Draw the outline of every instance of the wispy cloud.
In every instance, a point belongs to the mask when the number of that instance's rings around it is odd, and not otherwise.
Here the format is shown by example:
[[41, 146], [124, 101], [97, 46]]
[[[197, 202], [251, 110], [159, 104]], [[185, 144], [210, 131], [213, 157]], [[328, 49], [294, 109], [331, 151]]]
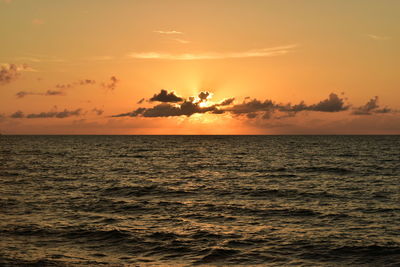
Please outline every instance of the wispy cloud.
[[169, 35], [178, 34], [183, 34], [183, 32], [172, 30], [155, 30], [154, 32], [156, 33]]
[[190, 43], [190, 41], [178, 38], [172, 38], [171, 40], [175, 41], [182, 44], [186, 44]]
[[379, 41], [388, 40], [392, 38], [388, 36], [383, 36], [372, 34], [367, 34], [367, 36], [371, 39]]
[[47, 112], [33, 113], [25, 115], [22, 111], [18, 111], [10, 115], [10, 118], [17, 118], [15, 119], [24, 118], [32, 119], [43, 118], [57, 118], [61, 119], [66, 118], [73, 116], [79, 116], [83, 114], [83, 110], [79, 108], [75, 110], [71, 110], [65, 109], [62, 111], [58, 111], [55, 109], [51, 111]]
[[41, 62], [41, 59], [33, 57], [17, 57], [19, 58], [15, 58], [15, 60], [28, 61], [33, 62], [37, 62], [35, 63], [40, 62]]
[[103, 61], [112, 60], [116, 58], [112, 56], [96, 56], [88, 58], [88, 60], [99, 61]]
[[21, 91], [16, 93], [16, 97], [19, 98], [24, 98], [25, 96], [32, 95], [49, 96], [64, 96], [65, 94], [64, 92], [55, 90], [48, 90], [45, 92], [35, 92]]
[[130, 58], [143, 59], [153, 59], [176, 60], [195, 60], [218, 59], [239, 58], [262, 57], [267, 57], [283, 55], [293, 51], [298, 45], [286, 45], [288, 46], [283, 46], [250, 50], [239, 52], [219, 52], [197, 53], [190, 53], [176, 54], [156, 52], [150, 52], [132, 53], [128, 55]]
[[28, 61], [37, 63], [40, 62], [55, 62], [53, 63], [61, 62], [65, 62], [65, 60], [63, 59], [51, 56], [34, 54], [26, 54], [24, 55], [19, 57], [15, 57], [14, 60], [21, 61]]
[[75, 82], [69, 83], [59, 83], [54, 86], [58, 89], [69, 89], [79, 85], [83, 86], [86, 85], [92, 85], [96, 84], [96, 81], [91, 79], [82, 79], [80, 80]]

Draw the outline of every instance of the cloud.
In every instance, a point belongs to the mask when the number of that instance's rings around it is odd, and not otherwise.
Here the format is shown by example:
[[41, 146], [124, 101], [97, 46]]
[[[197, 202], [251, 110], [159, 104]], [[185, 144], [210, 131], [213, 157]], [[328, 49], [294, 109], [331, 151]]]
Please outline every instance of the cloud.
[[[200, 92], [197, 96], [186, 99], [176, 96], [173, 91], [169, 93], [165, 90], [161, 90], [160, 93], [154, 95], [149, 102], [157, 101], [162, 103], [149, 108], [140, 107], [130, 112], [114, 115], [111, 117], [155, 117], [190, 116], [197, 113], [201, 113], [224, 114], [228, 113], [237, 116], [241, 116], [250, 119], [254, 119], [259, 118], [265, 120], [273, 119], [278, 120], [294, 117], [297, 113], [306, 111], [311, 112], [335, 113], [349, 110], [351, 104], [346, 104], [344, 98], [332, 93], [325, 99], [320, 101], [315, 104], [307, 105], [303, 100], [298, 104], [292, 105], [291, 103], [285, 104], [277, 103], [269, 99], [265, 100], [251, 99], [247, 97], [239, 104], [234, 104], [235, 98], [228, 98], [216, 103], [210, 101], [213, 93], [207, 92]], [[364, 115], [375, 113], [388, 113], [392, 111], [388, 108], [379, 109], [376, 97], [363, 106], [355, 109], [352, 114]], [[139, 104], [143, 102], [142, 98]]]
[[8, 84], [9, 83], [15, 80], [19, 77], [21, 72], [26, 70], [30, 70], [30, 68], [25, 64], [20, 65], [14, 64], [4, 64], [0, 65], [0, 85]]
[[349, 106], [344, 104], [344, 99], [339, 97], [336, 93], [331, 93], [328, 98], [316, 104], [309, 107], [309, 110], [324, 112], [336, 112], [348, 110]]
[[25, 116], [23, 112], [21, 111], [17, 111], [9, 116], [12, 118], [24, 118]]
[[188, 101], [184, 101], [184, 102], [178, 105], [171, 104], [169, 103], [165, 103], [159, 104], [151, 108], [139, 108], [131, 112], [127, 113], [119, 114], [111, 117], [126, 117], [124, 116], [135, 117], [139, 116], [146, 117], [163, 117], [180, 116], [184, 115], [186, 116], [190, 116], [196, 113], [203, 113], [210, 112], [216, 110], [216, 106], [202, 107], [198, 104], [200, 103], [196, 103]]
[[47, 90], [43, 95], [48, 96], [57, 96], [66, 95], [61, 91], [51, 90]]
[[111, 90], [114, 90], [115, 89], [117, 84], [119, 81], [115, 76], [111, 76], [110, 79], [111, 80], [107, 83], [106, 81], [106, 83], [102, 83], [103, 88]]
[[206, 91], [202, 91], [204, 92], [200, 92], [198, 96], [201, 102], [202, 101], [206, 101], [211, 95], [211, 93]]
[[142, 104], [145, 100], [145, 98], [140, 99], [137, 103], [138, 104]]
[[33, 62], [38, 63], [36, 62], [41, 62], [42, 60], [38, 58], [32, 57], [18, 57], [14, 59], [16, 60], [20, 60]]
[[170, 102], [174, 103], [175, 102], [179, 102], [183, 101], [183, 98], [176, 96], [174, 92], [173, 91], [169, 93], [168, 94], [167, 90], [162, 89], [159, 94], [154, 94], [152, 98], [149, 99], [150, 102], [158, 101], [159, 102]]
[[36, 95], [36, 93], [23, 91], [18, 92], [16, 94], [17, 98], [23, 98], [28, 95]]
[[[188, 101], [176, 96], [173, 92], [169, 93], [165, 90], [161, 90], [160, 94], [155, 94], [149, 101], [158, 101], [162, 103], [150, 108], [139, 108], [131, 112], [114, 115], [111, 117], [139, 117], [137, 116], [146, 117], [163, 117], [180, 116], [184, 115], [186, 116], [190, 116], [196, 113], [218, 112], [218, 109], [216, 104], [208, 106], [200, 106], [211, 94], [208, 92], [200, 92], [197, 98], [191, 96]], [[183, 102], [179, 104], [175, 104], [174, 102]]]
[[336, 93], [331, 93], [327, 99], [321, 101], [316, 104], [308, 105], [303, 101], [298, 104], [294, 105], [290, 104], [282, 105], [284, 104], [275, 105], [276, 109], [282, 112], [286, 112], [290, 116], [294, 116], [296, 113], [304, 111], [330, 112], [339, 112], [348, 110], [350, 106], [345, 104], [345, 99], [340, 97]]
[[82, 114], [82, 109], [78, 108], [80, 109], [72, 110], [72, 111], [65, 109], [63, 111], [57, 112], [59, 111], [54, 111], [37, 113], [33, 113], [26, 115], [26, 118], [30, 119], [41, 118], [65, 118], [73, 116], [78, 116]]
[[65, 93], [61, 91], [53, 90], [48, 90], [45, 92], [33, 92], [21, 91], [16, 93], [16, 97], [19, 98], [24, 98], [25, 96], [32, 95], [49, 96], [61, 96], [65, 95]]
[[174, 38], [170, 39], [173, 40], [177, 42], [182, 44], [186, 44], [190, 43], [190, 41], [178, 38]]
[[382, 36], [371, 34], [367, 34], [367, 35], [370, 39], [378, 41], [382, 41], [391, 39], [391, 37], [386, 36]]
[[201, 53], [193, 53], [175, 54], [155, 52], [132, 53], [128, 55], [128, 57], [138, 59], [152, 59], [175, 60], [207, 60], [218, 59], [241, 58], [265, 57], [284, 55], [290, 52], [292, 52], [296, 45], [290, 45], [286, 46], [282, 46], [269, 48], [257, 49], [240, 52], [223, 52]]
[[[255, 99], [248, 101], [244, 101], [243, 103], [234, 105], [233, 107], [224, 110], [226, 111], [237, 115], [244, 114], [253, 114], [256, 112], [266, 112], [275, 110], [278, 107], [270, 100], [261, 101], [256, 99]], [[254, 117], [254, 114], [249, 116]]]
[[26, 54], [22, 55], [24, 56], [16, 57], [15, 60], [22, 61], [28, 61], [37, 63], [38, 62], [49, 62], [56, 63], [65, 62], [66, 60], [59, 58], [51, 56], [39, 54], [31, 54], [30, 53]]
[[93, 112], [97, 115], [99, 116], [103, 114], [104, 112], [104, 110], [95, 108], [91, 110], [93, 111], [91, 112]]
[[69, 83], [63, 84], [56, 84], [55, 87], [59, 89], [69, 89], [79, 85], [83, 86], [86, 85], [92, 85], [96, 83], [96, 81], [91, 79], [83, 79], [76, 82]]
[[80, 80], [79, 83], [81, 85], [92, 85], [96, 83], [96, 82], [95, 80], [87, 79], [82, 79], [84, 80]]
[[215, 105], [219, 106], [228, 106], [232, 104], [235, 100], [235, 99], [233, 96], [232, 98], [228, 98], [221, 101], [221, 102]]
[[389, 107], [380, 108], [379, 104], [378, 103], [378, 96], [375, 96], [375, 97], [369, 100], [365, 105], [358, 107], [353, 110], [352, 114], [357, 115], [371, 115], [375, 113], [386, 113], [395, 112], [388, 108]]
[[183, 34], [183, 32], [172, 30], [155, 30], [157, 31], [153, 31], [156, 33], [168, 35], [170, 35]]
[[79, 116], [83, 114], [82, 109], [78, 108], [80, 109], [72, 110], [64, 109], [63, 111], [59, 111], [55, 110], [47, 112], [33, 113], [25, 115], [22, 111], [18, 111], [10, 115], [10, 118], [26, 118], [30, 119], [43, 118], [67, 118], [73, 116]]
[[56, 84], [55, 87], [59, 89], [68, 89], [74, 87], [74, 85], [72, 84]]

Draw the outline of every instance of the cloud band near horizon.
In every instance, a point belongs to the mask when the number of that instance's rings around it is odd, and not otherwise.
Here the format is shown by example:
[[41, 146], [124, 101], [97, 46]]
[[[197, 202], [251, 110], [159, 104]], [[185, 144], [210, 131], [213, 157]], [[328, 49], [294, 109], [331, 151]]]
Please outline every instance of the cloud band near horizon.
[[352, 115], [366, 115], [390, 113], [398, 113], [387, 107], [381, 108], [378, 103], [378, 97], [373, 98], [364, 105], [359, 107], [352, 107], [352, 105], [346, 102], [344, 98], [332, 92], [327, 98], [313, 104], [307, 105], [303, 100], [298, 104], [293, 104], [289, 103], [285, 104], [277, 103], [268, 99], [263, 101], [256, 99], [251, 99], [246, 98], [242, 103], [234, 104], [235, 98], [231, 97], [225, 99], [217, 103], [208, 103], [207, 100], [212, 94], [208, 92], [202, 92], [196, 97], [190, 97], [187, 99], [177, 96], [174, 91], [169, 92], [165, 90], [161, 90], [159, 94], [154, 94], [154, 96], [147, 101], [152, 102], [156, 101], [161, 103], [149, 108], [140, 107], [132, 111], [111, 116], [112, 117], [161, 117], [190, 116], [197, 113], [225, 114], [228, 113], [237, 116], [244, 116], [250, 119], [258, 118], [267, 119], [279, 119], [289, 117], [294, 117], [297, 113], [306, 111], [309, 112], [317, 112], [332, 113], [346, 111], [350, 110]]

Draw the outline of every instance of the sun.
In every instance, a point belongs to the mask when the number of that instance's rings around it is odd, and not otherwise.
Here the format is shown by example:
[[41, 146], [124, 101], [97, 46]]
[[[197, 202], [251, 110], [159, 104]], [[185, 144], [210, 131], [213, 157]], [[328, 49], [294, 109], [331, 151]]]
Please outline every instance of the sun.
[[203, 101], [199, 103], [199, 107], [203, 108], [209, 106], [209, 102], [207, 101]]

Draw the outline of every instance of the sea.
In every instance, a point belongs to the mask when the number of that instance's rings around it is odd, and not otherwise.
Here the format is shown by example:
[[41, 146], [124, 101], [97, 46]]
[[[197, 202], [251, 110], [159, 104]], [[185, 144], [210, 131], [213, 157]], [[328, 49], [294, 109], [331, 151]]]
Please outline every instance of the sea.
[[0, 140], [0, 266], [260, 266], [400, 266], [400, 136], [15, 136], [1, 135]]

